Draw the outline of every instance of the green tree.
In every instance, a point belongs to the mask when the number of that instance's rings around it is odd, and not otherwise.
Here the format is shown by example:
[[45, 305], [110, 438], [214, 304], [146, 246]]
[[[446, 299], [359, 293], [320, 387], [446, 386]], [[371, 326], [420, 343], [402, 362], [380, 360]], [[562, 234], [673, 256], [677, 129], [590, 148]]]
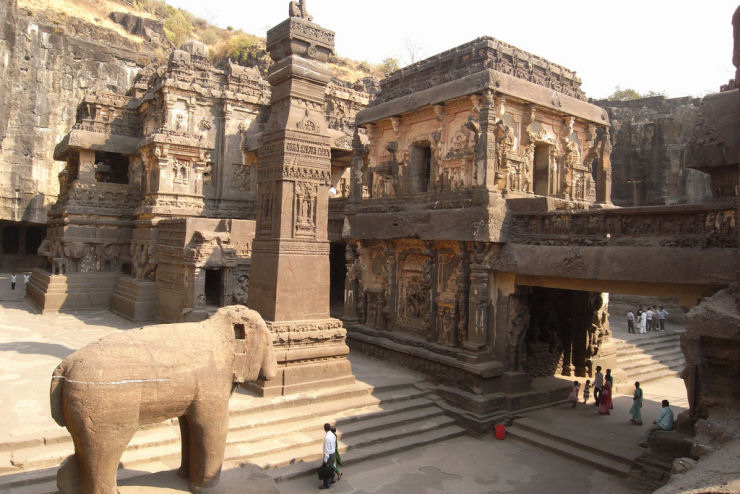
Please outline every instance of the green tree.
[[612, 94], [607, 97], [608, 100], [613, 101], [628, 101], [650, 97], [661, 96], [665, 96], [664, 92], [650, 91], [646, 93], [640, 93], [632, 88], [623, 89], [622, 90], [620, 86], [616, 86], [615, 90]]
[[388, 57], [381, 61], [380, 68], [384, 75], [387, 75], [399, 69], [400, 67], [400, 62], [398, 58], [392, 57]]

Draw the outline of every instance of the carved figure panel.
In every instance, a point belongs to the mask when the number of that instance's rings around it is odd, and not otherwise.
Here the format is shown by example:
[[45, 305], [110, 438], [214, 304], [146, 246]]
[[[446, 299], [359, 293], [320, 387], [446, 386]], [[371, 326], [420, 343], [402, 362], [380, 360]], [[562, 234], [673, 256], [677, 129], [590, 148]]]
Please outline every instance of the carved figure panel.
[[296, 183], [294, 209], [294, 232], [296, 236], [308, 236], [312, 237], [316, 235], [316, 214], [318, 195], [318, 185], [309, 183]]
[[399, 326], [415, 334], [426, 337], [430, 336], [430, 330], [427, 317], [431, 310], [431, 287], [430, 270], [428, 265], [429, 257], [418, 254], [412, 254], [405, 257], [400, 264], [400, 271], [398, 277], [398, 287], [397, 318]]

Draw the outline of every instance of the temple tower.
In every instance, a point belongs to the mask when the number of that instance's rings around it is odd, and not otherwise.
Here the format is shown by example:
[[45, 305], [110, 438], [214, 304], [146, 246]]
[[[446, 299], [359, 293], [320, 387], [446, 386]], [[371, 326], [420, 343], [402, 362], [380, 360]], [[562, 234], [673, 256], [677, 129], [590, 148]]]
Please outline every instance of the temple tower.
[[325, 92], [330, 76], [324, 64], [334, 49], [334, 33], [312, 22], [304, 3], [291, 2], [288, 19], [267, 32], [267, 48], [274, 62], [267, 75], [272, 89], [271, 112], [261, 139], [258, 158], [256, 234], [254, 242], [248, 306], [260, 312], [273, 333], [280, 371], [277, 379], [259, 385], [256, 390], [263, 395], [288, 394], [304, 390], [354, 382], [347, 356], [349, 349], [345, 343], [346, 331], [339, 320], [329, 317], [330, 290], [329, 279], [329, 244], [327, 232], [329, 188], [331, 184], [331, 153], [329, 135], [325, 117]]

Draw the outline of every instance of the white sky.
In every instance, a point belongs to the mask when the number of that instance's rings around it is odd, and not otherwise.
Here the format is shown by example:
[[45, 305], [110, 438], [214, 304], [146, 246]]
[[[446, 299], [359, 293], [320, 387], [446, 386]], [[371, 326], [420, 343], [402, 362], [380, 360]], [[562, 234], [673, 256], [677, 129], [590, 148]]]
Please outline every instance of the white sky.
[[[336, 32], [336, 52], [340, 56], [377, 63], [390, 56], [399, 58], [403, 66], [410, 61], [406, 47], [408, 41], [418, 46], [422, 59], [484, 35], [489, 35], [576, 71], [583, 81], [582, 87], [588, 97], [601, 98], [611, 94], [617, 85], [644, 93], [652, 90], [665, 93], [668, 97], [697, 96], [716, 91], [735, 75], [732, 63], [732, 15], [738, 4], [738, 0], [667, 1], [663, 0], [573, 0], [567, 1], [547, 0], [364, 0], [307, 0], [307, 7], [315, 22]], [[288, 16], [288, 0], [165, 0], [171, 5], [185, 9], [221, 27], [229, 25], [260, 36]]]

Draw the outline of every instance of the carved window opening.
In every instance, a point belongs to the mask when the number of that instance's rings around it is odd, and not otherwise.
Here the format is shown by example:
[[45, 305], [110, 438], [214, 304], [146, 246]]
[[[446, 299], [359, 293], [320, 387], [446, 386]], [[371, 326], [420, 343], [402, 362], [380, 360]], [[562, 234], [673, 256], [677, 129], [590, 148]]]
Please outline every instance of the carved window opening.
[[431, 171], [431, 161], [432, 153], [430, 143], [422, 143], [416, 144], [412, 147], [410, 160], [411, 182], [411, 192], [415, 193], [422, 192], [427, 192], [429, 187]]
[[96, 181], [102, 183], [129, 184], [128, 172], [129, 164], [129, 156], [117, 153], [103, 152], [99, 152], [95, 151], [95, 163], [94, 168]]
[[549, 182], [550, 178], [550, 150], [551, 146], [546, 144], [535, 145], [534, 158], [533, 190], [535, 195], [548, 195], [550, 192]]
[[245, 338], [245, 328], [244, 324], [238, 323], [233, 325], [234, 334], [236, 339], [240, 340], [244, 340]]
[[206, 305], [215, 306], [220, 306], [222, 298], [222, 274], [220, 269], [205, 269], [205, 299]]

